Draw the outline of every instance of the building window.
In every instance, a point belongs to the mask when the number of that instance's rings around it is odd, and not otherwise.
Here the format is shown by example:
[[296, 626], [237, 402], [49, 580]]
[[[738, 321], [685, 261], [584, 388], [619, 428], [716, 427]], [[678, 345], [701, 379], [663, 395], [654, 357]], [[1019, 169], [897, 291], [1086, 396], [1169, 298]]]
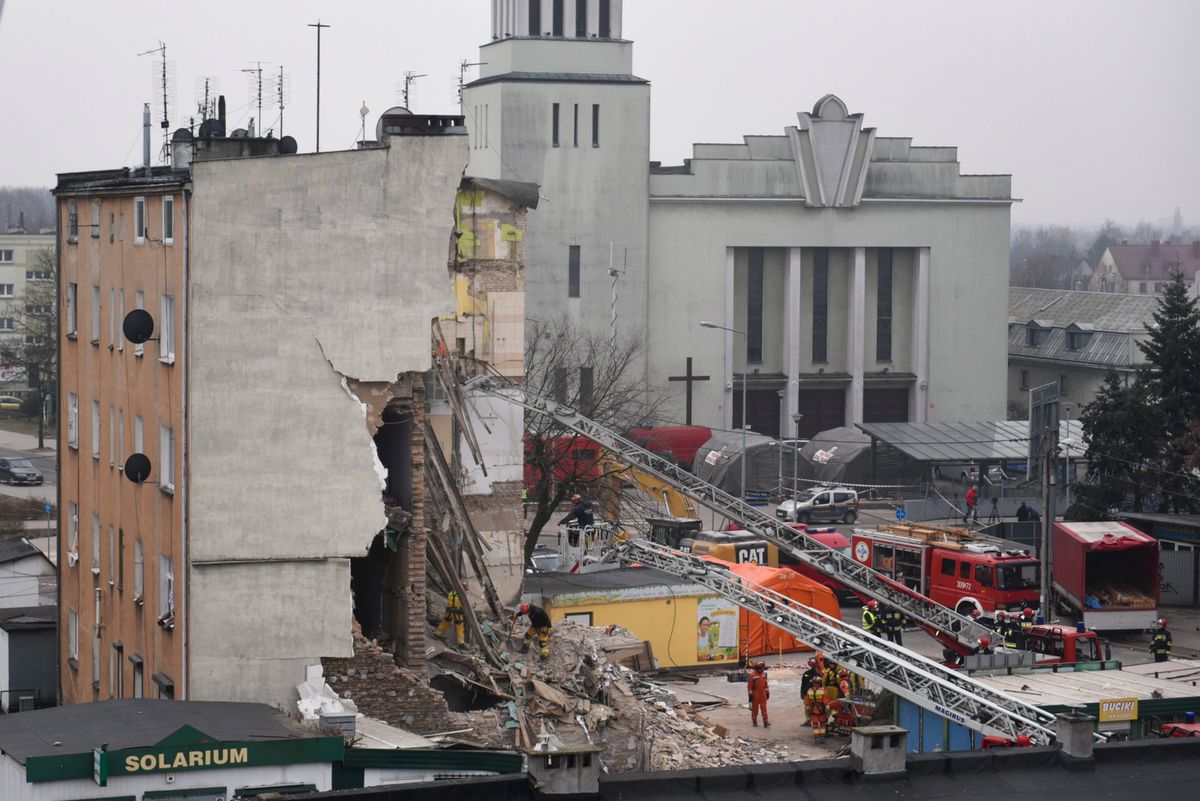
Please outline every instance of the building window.
[[556, 367], [554, 371], [552, 389], [552, 397], [560, 403], [566, 403], [568, 390], [568, 375], [566, 367]]
[[92, 454], [93, 458], [98, 460], [100, 456], [101, 430], [100, 415], [100, 401], [92, 400], [91, 429]]
[[[26, 270], [26, 278], [27, 282], [42, 282], [52, 280], [52, 273], [49, 271], [44, 271]], [[0, 250], [0, 254], [4, 253]]]
[[77, 242], [78, 234], [78, 210], [76, 201], [72, 200], [68, 202], [68, 220], [67, 224], [68, 242], [73, 243]]
[[141, 415], [135, 415], [134, 438], [134, 453], [144, 453], [144, 421]]
[[15, 322], [13, 318], [0, 318], [0, 331], [13, 331], [15, 327]]
[[162, 226], [163, 234], [162, 238], [164, 244], [172, 244], [174, 240], [174, 204], [172, 196], [165, 196], [162, 201]]
[[0, 249], [0, 263], [12, 263], [14, 259], [14, 251], [11, 249]]
[[611, 38], [611, 0], [600, 0], [598, 12], [598, 33], [600, 38]]
[[1139, 282], [1139, 294], [1147, 294], [1147, 282]]
[[141, 538], [135, 539], [134, 552], [134, 589], [135, 599], [140, 602], [144, 597], [144, 548]]
[[108, 531], [109, 570], [109, 582], [110, 586], [115, 584], [116, 576], [116, 543], [115, 530], [113, 526], [109, 524]]
[[124, 695], [123, 668], [123, 644], [119, 642], [112, 644], [110, 655], [110, 696], [115, 699], [122, 699]]
[[67, 285], [65, 332], [68, 337], [74, 337], [77, 333], [77, 284], [70, 281]]
[[93, 514], [93, 518], [91, 550], [92, 557], [91, 568], [94, 575], [99, 576], [101, 567], [100, 565], [101, 555], [101, 526], [100, 519], [98, 514]]
[[[136, 290], [135, 295], [135, 309], [144, 309], [144, 290]], [[141, 357], [144, 353], [144, 344], [135, 344], [133, 351], [134, 355]]]
[[579, 147], [579, 104], [577, 103], [573, 105], [573, 147]]
[[540, 0], [534, 0], [529, 4], [528, 19], [528, 31], [530, 36], [538, 36], [542, 34], [541, 13], [541, 4]]
[[124, 533], [123, 528], [119, 528], [117, 533], [118, 539], [117, 578], [117, 588], [118, 592], [123, 593], [124, 566]]
[[116, 231], [116, 218], [114, 214], [110, 212], [109, 219], [109, 240], [110, 244], [114, 243]]
[[1068, 396], [1069, 392], [1068, 376], [1064, 374], [1060, 374], [1058, 381], [1058, 388], [1060, 396], [1064, 397]]
[[1026, 344], [1030, 347], [1039, 347], [1044, 338], [1044, 333], [1042, 329], [1034, 325], [1027, 326], [1026, 339]]
[[174, 337], [175, 327], [174, 323], [175, 305], [173, 296], [163, 295], [161, 299], [160, 329], [159, 338], [160, 360], [170, 364], [174, 364], [175, 352]]
[[[125, 300], [124, 288], [118, 289], [117, 302], [117, 312], [116, 316], [118, 321], [117, 325], [119, 330], [123, 327]], [[117, 351], [123, 351], [124, 339], [122, 330], [119, 336], [116, 337]]]
[[73, 392], [68, 392], [67, 417], [68, 447], [78, 449], [78, 398], [77, 394]]
[[123, 408], [118, 409], [117, 426], [117, 448], [116, 465], [118, 470], [123, 470], [124, 462], [124, 415]]
[[116, 415], [115, 408], [110, 405], [109, 424], [109, 464], [110, 468], [114, 465], [116, 449], [115, 450], [116, 427]]
[[764, 248], [750, 248], [748, 255], [747, 288], [746, 357], [747, 363], [760, 363], [764, 360], [762, 346], [763, 336], [764, 286]]
[[159, 595], [159, 618], [164, 618], [174, 613], [174, 591], [173, 560], [166, 556], [160, 556]]
[[829, 248], [816, 248], [814, 253], [813, 297], [812, 308], [812, 362], [817, 363], [827, 363], [828, 304]]
[[600, 145], [599, 129], [600, 109], [599, 104], [592, 104], [592, 146], [597, 149]]
[[99, 200], [92, 200], [92, 214], [91, 237], [97, 240], [100, 236], [101, 204]]
[[560, 103], [552, 103], [552, 147], [559, 147], [559, 134], [560, 112]]
[[124, 212], [123, 209], [119, 214], [119, 223], [117, 231], [118, 233], [118, 241], [123, 242], [125, 241]]
[[144, 243], [147, 233], [146, 226], [146, 203], [144, 197], [136, 197], [134, 200], [134, 210], [135, 244], [140, 244]]
[[877, 310], [876, 333], [876, 360], [880, 362], [889, 362], [892, 358], [893, 289], [893, 252], [890, 247], [879, 250], [877, 274]]
[[129, 658], [133, 665], [133, 675], [132, 698], [144, 698], [144, 667], [143, 660], [135, 654]]
[[590, 366], [584, 366], [579, 368], [579, 405], [585, 415], [590, 415], [594, 411], [593, 407], [594, 395], [594, 368]]
[[173, 479], [173, 449], [174, 441], [172, 427], [160, 426], [160, 488], [170, 491], [174, 490]]
[[92, 639], [92, 683], [93, 691], [99, 693], [101, 668], [101, 645], [100, 630], [98, 626], [94, 631]]
[[1072, 351], [1076, 351], [1084, 349], [1088, 344], [1090, 340], [1091, 332], [1085, 331], [1067, 331], [1067, 341], [1068, 349]]
[[578, 38], [587, 38], [587, 8], [588, 0], [576, 0], [575, 19], [575, 36]]
[[99, 345], [101, 324], [100, 315], [100, 287], [96, 285], [92, 285], [91, 308], [91, 318], [90, 322], [91, 336], [91, 343], [95, 345]]
[[553, 0], [552, 7], [552, 35], [558, 37], [564, 36], [564, 0]]
[[1030, 388], [1029, 381], [1029, 374], [1028, 370], [1020, 370], [1020, 390], [1027, 390]]
[[78, 561], [78, 547], [79, 529], [78, 506], [77, 502], [71, 501], [68, 505], [67, 511], [68, 515], [68, 564], [73, 567]]
[[580, 266], [581, 250], [579, 245], [570, 245], [569, 250], [568, 279], [568, 298], [578, 298], [581, 296], [580, 291]]
[[68, 658], [72, 667], [77, 668], [78, 664], [79, 646], [79, 615], [76, 610], [70, 609], [68, 613]]
[[153, 679], [157, 687], [157, 700], [173, 700], [175, 696], [174, 682], [166, 674], [160, 673], [155, 673]]
[[14, 284], [8, 283], [0, 284], [0, 297], [6, 298], [10, 298], [14, 297]]

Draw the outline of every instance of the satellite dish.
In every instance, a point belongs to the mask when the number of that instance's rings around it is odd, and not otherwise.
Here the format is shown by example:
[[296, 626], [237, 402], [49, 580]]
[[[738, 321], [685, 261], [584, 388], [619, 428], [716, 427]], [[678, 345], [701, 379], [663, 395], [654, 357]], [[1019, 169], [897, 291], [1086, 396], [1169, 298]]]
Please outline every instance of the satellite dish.
[[122, 326], [122, 330], [126, 339], [135, 344], [141, 344], [149, 340], [154, 335], [154, 320], [148, 312], [142, 309], [133, 309], [125, 316]]
[[236, 128], [229, 134], [229, 138], [249, 138], [248, 129], [244, 128]]
[[283, 136], [280, 140], [279, 150], [281, 154], [294, 154], [298, 152], [298, 145], [295, 139], [290, 136]]
[[178, 128], [172, 135], [172, 142], [183, 141], [191, 141], [193, 137], [191, 131], [187, 128]]
[[387, 116], [400, 115], [411, 115], [410, 110], [402, 106], [393, 106], [385, 111], [378, 120], [375, 129], [375, 137], [376, 141], [383, 142], [383, 118]]
[[203, 121], [200, 127], [199, 134], [201, 138], [215, 138], [224, 137], [225, 133], [225, 126], [219, 119], [211, 118]]
[[132, 453], [125, 462], [124, 471], [126, 478], [136, 484], [142, 484], [149, 478], [151, 470], [151, 463], [148, 457], [141, 453]]

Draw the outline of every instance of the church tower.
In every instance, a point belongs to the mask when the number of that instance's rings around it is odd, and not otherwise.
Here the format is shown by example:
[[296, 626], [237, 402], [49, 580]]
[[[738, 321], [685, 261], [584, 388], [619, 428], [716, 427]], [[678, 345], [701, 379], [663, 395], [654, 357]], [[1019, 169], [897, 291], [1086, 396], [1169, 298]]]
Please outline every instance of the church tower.
[[616, 308], [619, 332], [645, 331], [647, 323], [647, 265], [650, 83], [632, 74], [632, 42], [622, 38], [622, 0], [492, 0], [492, 41], [480, 47], [480, 77], [464, 88], [464, 108], [470, 140], [470, 176], [538, 183], [540, 203], [528, 216], [526, 264], [526, 318], [550, 320], [567, 311], [584, 328], [602, 334], [609, 330], [613, 304], [613, 278], [610, 267], [617, 271]]

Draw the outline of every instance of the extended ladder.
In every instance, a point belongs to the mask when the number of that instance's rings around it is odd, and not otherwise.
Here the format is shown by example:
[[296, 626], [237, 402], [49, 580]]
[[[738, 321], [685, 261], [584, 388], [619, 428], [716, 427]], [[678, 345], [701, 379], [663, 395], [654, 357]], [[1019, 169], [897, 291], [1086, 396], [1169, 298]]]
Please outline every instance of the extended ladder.
[[781, 594], [733, 574], [720, 565], [646, 540], [629, 539], [619, 545], [622, 561], [638, 563], [702, 585], [828, 655], [832, 661], [870, 679], [927, 710], [984, 734], [1014, 739], [1019, 735], [1027, 735], [1033, 744], [1048, 744], [1053, 737], [1054, 714], [1009, 696], [967, 676], [899, 646], [857, 629]]
[[851, 590], [898, 609], [915, 623], [948, 647], [960, 653], [972, 652], [980, 638], [995, 636], [991, 630], [880, 574], [871, 568], [793, 528], [648, 451], [563, 404], [536, 394], [494, 375], [481, 375], [466, 382], [465, 387], [515, 403], [532, 412], [552, 418], [561, 425], [596, 442], [627, 463], [659, 477], [696, 502], [723, 515], [736, 519], [748, 530], [777, 545], [780, 550], [805, 563]]

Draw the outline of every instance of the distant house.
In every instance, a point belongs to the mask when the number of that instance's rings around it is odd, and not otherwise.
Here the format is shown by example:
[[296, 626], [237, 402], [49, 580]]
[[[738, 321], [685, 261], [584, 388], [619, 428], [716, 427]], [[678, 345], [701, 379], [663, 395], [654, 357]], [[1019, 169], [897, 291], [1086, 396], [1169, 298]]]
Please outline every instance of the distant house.
[[23, 537], [0, 540], [0, 609], [53, 605], [57, 605], [57, 573], [54, 565], [44, 553]]
[[1091, 401], [1109, 371], [1115, 370], [1129, 381], [1144, 358], [1136, 344], [1147, 337], [1146, 326], [1159, 302], [1156, 296], [1012, 287], [1009, 293], [1008, 398], [1010, 410], [1019, 417], [1028, 413], [1028, 390], [1050, 383], [1058, 383], [1062, 396], [1081, 406]]
[[1086, 288], [1092, 291], [1146, 295], [1159, 294], [1172, 279], [1175, 272], [1181, 272], [1188, 283], [1192, 284], [1200, 267], [1200, 241], [1195, 241], [1190, 244], [1173, 244], [1154, 241], [1149, 244], [1131, 244], [1124, 242], [1109, 246], [1101, 257]]

